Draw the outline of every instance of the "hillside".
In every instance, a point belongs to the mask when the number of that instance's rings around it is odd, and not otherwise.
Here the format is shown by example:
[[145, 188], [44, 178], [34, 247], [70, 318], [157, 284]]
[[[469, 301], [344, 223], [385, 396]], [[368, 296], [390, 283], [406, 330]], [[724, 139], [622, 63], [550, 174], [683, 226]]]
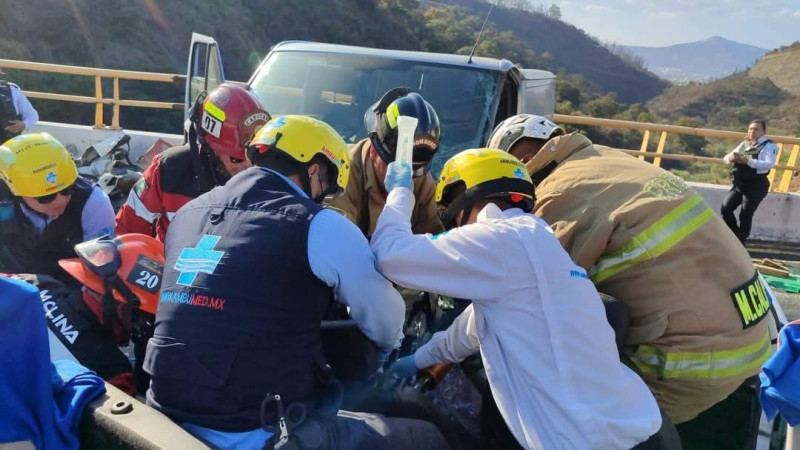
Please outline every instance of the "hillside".
[[[0, 15], [0, 54], [4, 58], [77, 65], [175, 73], [184, 73], [191, 33], [195, 31], [216, 37], [222, 49], [227, 78], [245, 81], [272, 45], [284, 40], [297, 39], [385, 48], [469, 53], [481, 25], [487, 4], [479, 1], [464, 2], [464, 7], [407, 0], [295, 0], [291, 2], [276, 0], [189, 0], [114, 2], [103, 0], [39, 0], [16, 4], [14, 14]], [[567, 76], [582, 80], [594, 95], [616, 91], [618, 100], [628, 103], [644, 101], [661, 92], [666, 85], [649, 73], [630, 67], [576, 28], [548, 16], [497, 8], [475, 54], [505, 58], [526, 67], [552, 70], [565, 80]], [[32, 90], [94, 95], [93, 79], [14, 71], [8, 71], [13, 80]], [[92, 105], [36, 100], [35, 104], [44, 120], [68, 120], [80, 123], [92, 123], [93, 113]], [[170, 131], [180, 123], [179, 112], [131, 110], [123, 116], [123, 127]], [[123, 97], [148, 100], [181, 98], [182, 86], [122, 82]]]
[[786, 91], [795, 95], [800, 96], [800, 66], [800, 40], [791, 46], [774, 51], [760, 58], [757, 62], [750, 70], [748, 74], [751, 77], [768, 78], [777, 86]]
[[624, 46], [619, 46], [634, 55], [641, 58], [648, 69], [665, 79], [679, 83], [684, 83], [690, 81], [705, 81], [726, 76], [751, 66], [760, 57], [768, 52], [768, 50], [753, 46], [732, 41], [718, 36], [715, 36], [704, 40], [662, 47]]
[[[508, 31], [537, 53], [552, 58], [552, 64], [557, 71], [581, 75], [590, 86], [601, 92], [616, 92], [619, 100], [625, 103], [644, 102], [661, 93], [668, 84], [651, 73], [631, 66], [590, 37], [582, 30], [556, 19], [540, 14], [535, 14], [514, 9], [499, 7], [494, 7], [488, 21], [489, 25], [501, 31]], [[477, 17], [482, 22], [489, 7], [488, 3], [482, 0], [440, 0], [437, 2], [422, 1], [421, 5], [435, 7], [443, 4], [458, 5]]]

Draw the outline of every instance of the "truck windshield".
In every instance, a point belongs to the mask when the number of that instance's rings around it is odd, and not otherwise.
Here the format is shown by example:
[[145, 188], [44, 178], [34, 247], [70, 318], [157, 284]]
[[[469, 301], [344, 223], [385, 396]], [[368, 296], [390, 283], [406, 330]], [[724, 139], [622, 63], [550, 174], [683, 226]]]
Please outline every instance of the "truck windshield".
[[408, 87], [422, 95], [436, 110], [442, 126], [440, 148], [431, 168], [436, 177], [444, 162], [452, 155], [464, 149], [480, 147], [491, 130], [490, 114], [501, 72], [382, 58], [306, 52], [274, 52], [259, 69], [250, 82], [251, 88], [271, 115], [299, 114], [311, 116], [327, 122], [341, 134], [347, 143], [353, 143], [365, 137], [364, 116], [366, 110], [391, 88], [402, 86]]

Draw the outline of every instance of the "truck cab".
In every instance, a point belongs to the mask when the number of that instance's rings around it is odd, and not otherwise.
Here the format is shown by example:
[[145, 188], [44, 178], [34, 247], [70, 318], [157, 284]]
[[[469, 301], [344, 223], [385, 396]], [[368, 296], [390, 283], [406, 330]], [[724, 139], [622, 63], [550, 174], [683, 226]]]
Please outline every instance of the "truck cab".
[[[274, 45], [246, 84], [272, 115], [301, 114], [323, 120], [335, 128], [348, 143], [355, 143], [368, 135], [363, 121], [366, 110], [391, 88], [405, 86], [417, 92], [433, 105], [442, 123], [442, 139], [439, 153], [431, 169], [437, 174], [445, 160], [460, 150], [484, 146], [494, 126], [507, 117], [521, 113], [529, 113], [550, 116], [554, 113], [555, 75], [548, 71], [520, 68], [507, 60], [459, 55], [380, 49], [299, 41], [287, 41]], [[187, 77], [186, 98], [187, 110], [200, 92], [210, 90], [224, 80], [221, 51], [213, 38], [194, 33]]]

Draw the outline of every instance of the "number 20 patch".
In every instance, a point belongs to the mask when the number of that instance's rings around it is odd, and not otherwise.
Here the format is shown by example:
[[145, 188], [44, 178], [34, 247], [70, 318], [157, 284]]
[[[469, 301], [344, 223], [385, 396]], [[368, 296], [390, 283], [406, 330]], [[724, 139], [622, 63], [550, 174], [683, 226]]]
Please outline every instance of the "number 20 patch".
[[159, 291], [163, 272], [163, 265], [152, 259], [143, 256], [139, 256], [138, 260], [127, 277], [126, 281], [147, 292], [155, 294]]
[[744, 330], [755, 325], [765, 317], [771, 306], [769, 298], [764, 287], [758, 277], [757, 273], [749, 281], [731, 291], [731, 295], [735, 307], [741, 318]]

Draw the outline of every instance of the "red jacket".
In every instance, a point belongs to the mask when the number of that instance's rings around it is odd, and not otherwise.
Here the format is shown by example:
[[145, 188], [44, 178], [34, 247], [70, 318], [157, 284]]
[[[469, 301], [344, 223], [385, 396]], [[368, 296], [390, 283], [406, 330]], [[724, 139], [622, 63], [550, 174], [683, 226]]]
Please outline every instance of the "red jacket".
[[188, 202], [219, 184], [223, 175], [213, 168], [212, 164], [194, 148], [187, 144], [182, 146], [173, 147], [158, 155], [144, 173], [142, 178], [132, 189], [126, 202], [119, 211], [116, 217], [116, 234], [139, 233], [156, 237], [163, 242], [171, 220], [179, 209]]

